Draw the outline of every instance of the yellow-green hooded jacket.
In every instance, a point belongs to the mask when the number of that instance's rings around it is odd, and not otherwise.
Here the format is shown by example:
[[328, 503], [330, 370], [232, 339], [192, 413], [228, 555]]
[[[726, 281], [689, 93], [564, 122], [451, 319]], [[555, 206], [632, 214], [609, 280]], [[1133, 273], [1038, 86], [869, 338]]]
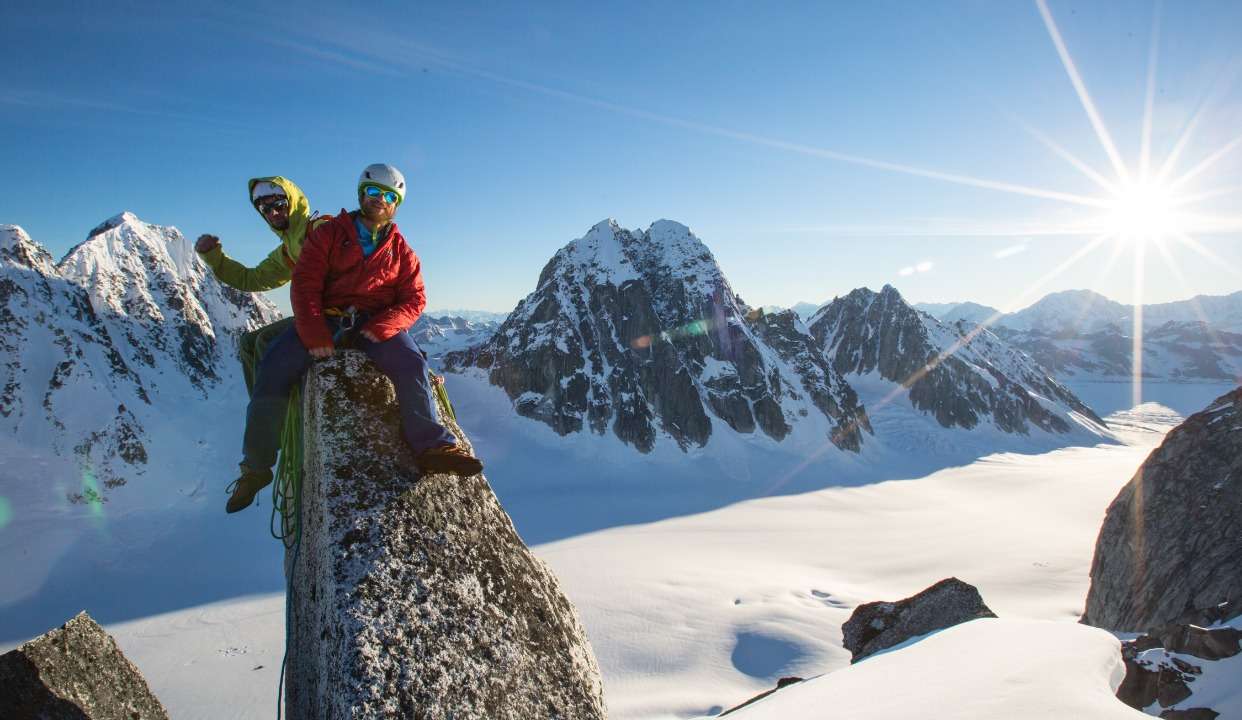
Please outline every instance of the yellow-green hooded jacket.
[[269, 227], [282, 241], [256, 268], [249, 268], [225, 255], [220, 245], [200, 255], [219, 281], [236, 289], [250, 292], [271, 290], [290, 282], [292, 269], [300, 254], [311, 220], [308, 200], [298, 186], [290, 180], [279, 176], [252, 178], [248, 184], [248, 202], [255, 183], [266, 181], [275, 184], [284, 190], [289, 200], [289, 223], [286, 230], [280, 231]]

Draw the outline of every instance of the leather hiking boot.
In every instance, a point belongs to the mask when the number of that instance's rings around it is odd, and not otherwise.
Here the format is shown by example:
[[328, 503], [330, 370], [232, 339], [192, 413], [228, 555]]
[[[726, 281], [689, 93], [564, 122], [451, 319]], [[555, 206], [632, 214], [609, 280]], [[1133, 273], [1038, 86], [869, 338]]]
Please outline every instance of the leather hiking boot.
[[258, 470], [252, 470], [243, 465], [239, 467], [242, 475], [229, 486], [231, 494], [226, 504], [226, 512], [231, 514], [247, 508], [252, 504], [257, 493], [273, 481], [273, 475], [270, 469]]
[[423, 474], [444, 473], [460, 476], [470, 476], [478, 474], [482, 471], [483, 467], [482, 463], [459, 445], [447, 445], [428, 449], [418, 454], [415, 459], [420, 470]]

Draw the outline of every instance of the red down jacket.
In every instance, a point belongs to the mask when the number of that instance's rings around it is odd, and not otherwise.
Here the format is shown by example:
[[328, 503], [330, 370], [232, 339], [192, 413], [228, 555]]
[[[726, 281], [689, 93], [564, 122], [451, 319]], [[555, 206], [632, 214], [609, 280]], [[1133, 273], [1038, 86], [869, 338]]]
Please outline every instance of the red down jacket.
[[353, 213], [343, 210], [340, 214], [308, 233], [292, 277], [291, 301], [295, 316], [295, 327], [304, 346], [308, 349], [333, 346], [332, 335], [325, 318], [325, 309], [347, 310], [351, 306], [371, 317], [361, 329], [371, 333], [381, 342], [411, 327], [427, 305], [419, 260], [394, 223], [389, 225], [387, 236], [381, 239], [370, 257], [365, 258], [358, 241]]

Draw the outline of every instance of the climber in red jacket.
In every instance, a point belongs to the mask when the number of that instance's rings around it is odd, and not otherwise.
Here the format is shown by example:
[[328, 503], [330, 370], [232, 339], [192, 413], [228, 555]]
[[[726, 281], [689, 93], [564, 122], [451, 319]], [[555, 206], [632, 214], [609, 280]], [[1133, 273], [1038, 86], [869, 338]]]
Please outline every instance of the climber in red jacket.
[[425, 357], [407, 332], [427, 305], [419, 260], [392, 220], [407, 190], [403, 175], [391, 165], [375, 164], [365, 168], [358, 183], [359, 211], [343, 212], [309, 233], [293, 271], [291, 296], [295, 318], [294, 326], [275, 340], [261, 361], [247, 414], [241, 473], [226, 507], [231, 514], [250, 505], [257, 491], [272, 481], [271, 467], [276, 463], [280, 426], [291, 387], [314, 359], [332, 356], [336, 343], [333, 336], [356, 331], [357, 345], [395, 384], [403, 436], [413, 450], [420, 471], [470, 476], [481, 472], [482, 464], [457, 444], [454, 436], [436, 420]]

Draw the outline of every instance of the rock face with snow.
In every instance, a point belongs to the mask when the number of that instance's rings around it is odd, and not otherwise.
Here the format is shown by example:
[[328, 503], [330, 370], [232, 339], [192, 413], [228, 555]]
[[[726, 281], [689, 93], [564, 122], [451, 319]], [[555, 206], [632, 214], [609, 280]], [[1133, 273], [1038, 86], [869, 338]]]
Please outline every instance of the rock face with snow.
[[1236, 686], [1237, 678], [1218, 661], [1242, 655], [1242, 630], [1227, 625], [1207, 628], [1191, 624], [1171, 624], [1122, 643], [1122, 656], [1126, 666], [1126, 676], [1117, 693], [1118, 698], [1130, 706], [1142, 710], [1158, 707], [1161, 717], [1190, 719], [1199, 718], [1211, 719], [1221, 714], [1203, 704], [1211, 699], [1209, 690], [1206, 697], [1195, 697], [1195, 689], [1214, 682]]
[[851, 662], [857, 662], [880, 651], [893, 647], [907, 640], [978, 618], [993, 618], [997, 616], [985, 605], [976, 587], [955, 578], [947, 578], [911, 597], [895, 602], [874, 602], [858, 606], [843, 626], [843, 646], [852, 652]]
[[1170, 432], [1158, 449], [1154, 450], [1109, 507], [1096, 545], [1084, 623], [1112, 630], [1139, 631], [1179, 620], [1184, 614], [1242, 598], [1242, 490], [1242, 387], [1223, 396]]
[[879, 294], [862, 287], [822, 308], [810, 321], [810, 331], [825, 353], [833, 359], [833, 367], [846, 378], [873, 373], [908, 388], [909, 402], [916, 408], [930, 414], [944, 427], [973, 428], [986, 420], [1003, 432], [1028, 434], [1033, 426], [1046, 432], [1063, 433], [1071, 431], [1070, 415], [1101, 425], [1101, 418], [1024, 353], [1011, 347], [986, 330], [964, 324], [949, 326], [907, 304], [895, 288], [886, 285]]
[[448, 357], [450, 366], [486, 369], [492, 383], [504, 389], [522, 415], [542, 421], [563, 435], [584, 430], [601, 435], [608, 431], [644, 452], [652, 450], [659, 436], [669, 437], [683, 449], [706, 444], [717, 421], [742, 434], [760, 433], [778, 441], [786, 437], [794, 424], [813, 414], [824, 428], [824, 436], [843, 448], [857, 450], [867, 421], [854, 393], [822, 359], [816, 357], [806, 327], [792, 314], [769, 317], [748, 307], [735, 294], [706, 246], [683, 225], [661, 220], [642, 233], [623, 229], [607, 220], [558, 251], [542, 271], [535, 291], [521, 302], [488, 343]]
[[[606, 717], [599, 669], [576, 613], [548, 568], [525, 547], [484, 477], [420, 476], [400, 435], [392, 386], [359, 352], [346, 351], [310, 369], [305, 400], [305, 467], [300, 548], [290, 554], [293, 591], [286, 706], [289, 718], [412, 717], [436, 720], [556, 718], [588, 720]], [[459, 428], [445, 417], [446, 425], [469, 447]]]
[[43, 720], [166, 720], [169, 716], [136, 667], [123, 654], [113, 639], [84, 611], [62, 626], [24, 644], [0, 657], [0, 717], [16, 720], [27, 718]]
[[96, 501], [143, 470], [148, 459], [147, 426], [164, 422], [151, 401], [156, 394], [202, 397], [234, 369], [237, 336], [277, 317], [275, 309], [259, 296], [238, 293], [218, 284], [177, 229], [146, 224], [128, 212], [103, 223], [58, 263], [18, 226], [0, 225], [0, 429], [32, 445], [46, 446], [59, 457], [74, 456], [97, 485], [85, 488], [75, 499]]

